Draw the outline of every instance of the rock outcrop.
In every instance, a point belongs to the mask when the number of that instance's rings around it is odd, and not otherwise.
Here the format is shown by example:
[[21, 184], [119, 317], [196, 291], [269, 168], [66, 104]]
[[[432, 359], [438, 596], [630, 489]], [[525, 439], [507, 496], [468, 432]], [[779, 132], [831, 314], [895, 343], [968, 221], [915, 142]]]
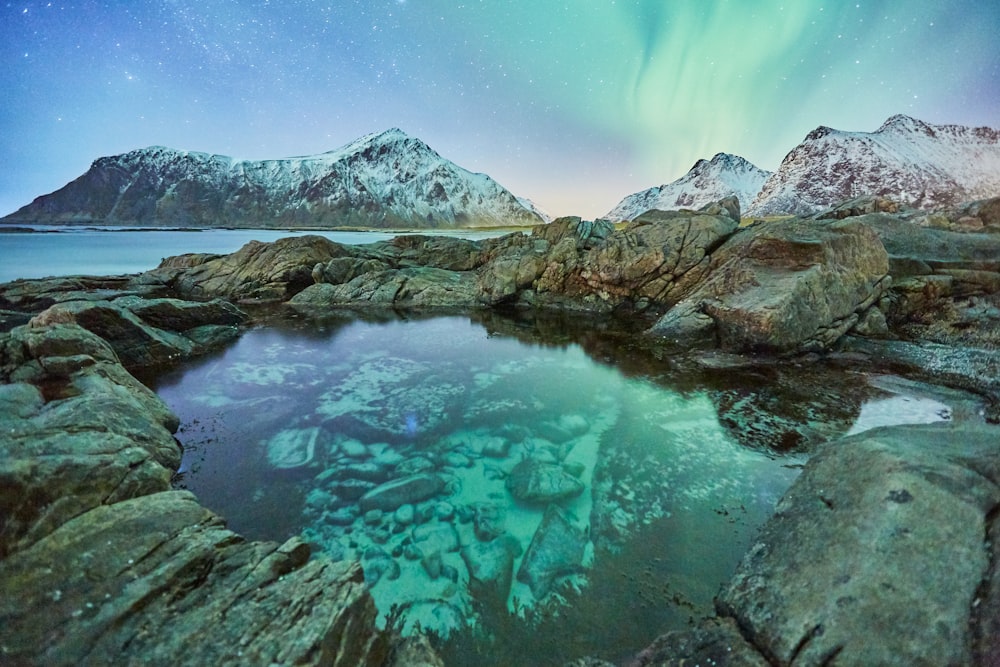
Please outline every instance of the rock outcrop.
[[888, 258], [875, 233], [865, 225], [850, 221], [821, 224], [792, 220], [751, 226], [733, 237], [713, 254], [705, 273], [707, 278], [651, 328], [653, 334], [680, 342], [691, 336], [715, 341], [718, 347], [728, 350], [778, 352], [827, 348], [869, 314], [890, 284]]
[[173, 299], [100, 298], [84, 290], [34, 316], [30, 323], [0, 334], [0, 589], [0, 662], [7, 664], [69, 665], [110, 662], [161, 665], [188, 664], [382, 664], [390, 652], [388, 635], [375, 629], [376, 611], [357, 564], [310, 560], [310, 548], [296, 537], [283, 544], [249, 542], [225, 528], [222, 519], [200, 506], [190, 493], [170, 490], [170, 479], [180, 464], [181, 450], [173, 435], [178, 421], [158, 397], [125, 370], [123, 360], [136, 368], [198, 353], [234, 333], [246, 316], [226, 302], [189, 303]]
[[363, 246], [341, 246], [317, 237], [287, 239], [271, 244], [249, 244], [238, 252], [183, 268], [184, 259], [171, 259], [148, 276], [193, 297], [279, 298], [301, 307], [364, 306], [411, 308], [541, 307], [606, 313], [618, 311], [665, 315], [648, 330], [651, 337], [684, 345], [709, 342], [726, 350], [784, 352], [825, 349], [856, 326], [880, 333], [884, 327], [879, 301], [890, 284], [886, 251], [873, 231], [856, 219], [825, 222], [794, 220], [739, 228], [739, 202], [733, 196], [697, 211], [649, 211], [617, 230], [607, 222], [565, 218], [534, 228], [530, 235], [516, 234], [480, 242], [416, 236]]
[[1000, 574], [996, 567], [997, 509], [1000, 505], [1000, 448], [995, 427], [943, 424], [887, 427], [826, 444], [818, 450], [780, 503], [716, 602], [719, 617], [694, 630], [664, 636], [640, 656], [639, 664], [673, 664], [672, 660], [714, 660], [719, 664], [766, 664], [993, 665], [1000, 656], [997, 621], [1000, 604]]

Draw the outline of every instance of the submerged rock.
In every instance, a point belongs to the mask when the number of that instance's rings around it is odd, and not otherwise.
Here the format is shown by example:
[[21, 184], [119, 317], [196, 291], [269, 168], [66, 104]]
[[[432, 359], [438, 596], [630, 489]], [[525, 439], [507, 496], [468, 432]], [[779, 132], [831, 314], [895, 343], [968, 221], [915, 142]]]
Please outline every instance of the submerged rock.
[[288, 470], [305, 467], [312, 463], [315, 456], [317, 446], [322, 446], [327, 433], [319, 427], [284, 429], [270, 438], [265, 445], [268, 462], [277, 469]]
[[377, 509], [392, 512], [404, 505], [417, 503], [430, 498], [442, 492], [445, 486], [444, 482], [439, 476], [432, 474], [418, 474], [391, 481], [378, 486], [364, 494], [359, 501], [362, 511]]
[[584, 571], [583, 562], [588, 539], [584, 532], [574, 526], [558, 507], [553, 505], [548, 508], [539, 527], [535, 533], [527, 550], [517, 574], [518, 581], [529, 585], [536, 600], [546, 596], [557, 579]]
[[469, 572], [471, 589], [477, 597], [484, 596], [497, 600], [506, 600], [512, 581], [514, 561], [523, 551], [519, 542], [511, 536], [505, 535], [487, 542], [474, 542], [462, 547], [461, 556]]
[[579, 479], [568, 473], [560, 464], [540, 462], [534, 459], [525, 459], [516, 465], [511, 471], [506, 481], [506, 487], [514, 498], [523, 502], [537, 504], [548, 504], [579, 496], [586, 487]]

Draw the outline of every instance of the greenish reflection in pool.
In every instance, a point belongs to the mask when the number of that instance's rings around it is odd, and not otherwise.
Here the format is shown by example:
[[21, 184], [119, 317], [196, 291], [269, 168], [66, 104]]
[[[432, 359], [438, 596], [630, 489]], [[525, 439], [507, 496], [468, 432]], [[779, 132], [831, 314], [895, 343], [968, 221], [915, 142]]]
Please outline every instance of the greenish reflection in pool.
[[626, 339], [510, 321], [476, 322], [467, 317], [372, 321], [342, 317], [296, 324], [288, 321], [250, 331], [225, 351], [190, 364], [158, 380], [157, 391], [182, 419], [183, 464], [176, 481], [226, 518], [233, 529], [252, 538], [282, 540], [299, 533], [329, 557], [360, 559], [383, 620], [394, 615], [406, 633], [418, 627], [452, 639], [442, 650], [455, 664], [557, 664], [587, 654], [616, 659], [639, 650], [659, 634], [711, 614], [712, 599], [799, 470], [810, 443], [849, 430], [871, 390], [862, 378], [840, 371], [834, 380], [814, 370], [791, 382], [778, 371], [693, 373], [628, 349]]

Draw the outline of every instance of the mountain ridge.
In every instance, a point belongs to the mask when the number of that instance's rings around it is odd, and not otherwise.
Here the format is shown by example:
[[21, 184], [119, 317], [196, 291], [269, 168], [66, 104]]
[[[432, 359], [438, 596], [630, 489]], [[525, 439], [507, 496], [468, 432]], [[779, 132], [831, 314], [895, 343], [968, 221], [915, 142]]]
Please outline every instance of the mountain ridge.
[[86, 173], [56, 191], [40, 197], [7, 217], [2, 222], [190, 227], [291, 227], [295, 226], [447, 229], [461, 227], [514, 226], [541, 224], [542, 218], [489, 176], [464, 169], [441, 156], [421, 140], [395, 127], [385, 131], [365, 135], [339, 148], [319, 154], [264, 160], [246, 160], [223, 155], [154, 146], [96, 159]]
[[934, 125], [903, 114], [891, 115], [875, 132], [847, 131], [821, 126], [809, 132], [801, 143], [789, 152], [746, 210], [748, 215], [810, 214], [859, 196], [887, 197], [913, 208], [938, 208], [1000, 194], [1000, 131], [985, 127], [972, 127], [952, 124]]
[[759, 168], [740, 156], [726, 153], [718, 153], [710, 160], [699, 159], [685, 175], [675, 181], [634, 193], [625, 197], [603, 217], [613, 221], [630, 220], [651, 209], [671, 210], [678, 208], [696, 209], [734, 194], [740, 202], [741, 209], [745, 209], [760, 190], [771, 173]]

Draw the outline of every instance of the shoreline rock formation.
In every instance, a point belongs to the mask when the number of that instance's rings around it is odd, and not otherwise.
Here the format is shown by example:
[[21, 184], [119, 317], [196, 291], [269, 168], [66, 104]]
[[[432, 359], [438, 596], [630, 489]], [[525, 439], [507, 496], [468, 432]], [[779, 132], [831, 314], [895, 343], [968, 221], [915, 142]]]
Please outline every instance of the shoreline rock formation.
[[[888, 204], [862, 200], [811, 219], [739, 227], [739, 205], [731, 198], [697, 211], [650, 212], [621, 228], [567, 217], [525, 233], [480, 242], [415, 236], [353, 248], [310, 236], [247, 246], [232, 255], [171, 257], [155, 270], [130, 278], [65, 278], [0, 285], [0, 304], [13, 327], [0, 335], [0, 433], [3, 521], [0, 531], [0, 653], [5, 661], [67, 665], [113, 658], [163, 664], [192, 661], [370, 664], [392, 661], [393, 638], [375, 628], [375, 609], [356, 566], [309, 558], [308, 546], [294, 538], [282, 545], [246, 542], [184, 492], [170, 491], [170, 476], [179, 463], [175, 416], [129, 373], [207, 350], [236, 335], [245, 317], [234, 303], [262, 301], [286, 302], [295, 308], [552, 309], [616, 315], [642, 331], [642, 345], [665, 352], [701, 349], [705, 363], [744, 363], [763, 358], [794, 361], [822, 352], [858, 363], [875, 360], [978, 392], [991, 404], [985, 416], [996, 422], [1000, 372], [1000, 266], [997, 262], [996, 199], [938, 214], [887, 212]], [[833, 441], [816, 451], [717, 602], [718, 616], [687, 632], [662, 637], [636, 658], [638, 664], [669, 664], [693, 657], [725, 664], [859, 663], [989, 665], [999, 657], [1000, 579], [997, 548], [1000, 444], [995, 426], [966, 422], [943, 426], [892, 427]]]

